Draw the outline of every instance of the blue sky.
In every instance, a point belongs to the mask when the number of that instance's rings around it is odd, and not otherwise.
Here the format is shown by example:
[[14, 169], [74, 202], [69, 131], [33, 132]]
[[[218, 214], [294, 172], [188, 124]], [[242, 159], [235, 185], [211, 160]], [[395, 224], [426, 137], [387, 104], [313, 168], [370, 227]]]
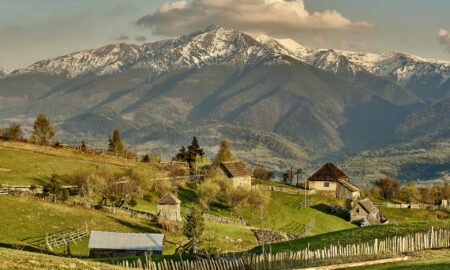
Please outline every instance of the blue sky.
[[[178, 35], [203, 28], [205, 24], [216, 23], [234, 27], [250, 32], [261, 32], [278, 37], [290, 37], [305, 45], [315, 48], [320, 47], [381, 52], [394, 50], [407, 52], [425, 57], [450, 60], [449, 44], [450, 34], [438, 40], [439, 29], [450, 30], [450, 1], [446, 0], [371, 0], [303, 0], [293, 0], [288, 2], [295, 6], [296, 15], [289, 12], [292, 8], [280, 0], [246, 0], [247, 6], [237, 0], [198, 0], [183, 2], [173, 5], [167, 4], [175, 1], [147, 0], [27, 0], [0, 0], [0, 66], [11, 70], [25, 67], [39, 60], [50, 58], [81, 50], [100, 47], [108, 44], [121, 42], [134, 43], [157, 40]], [[201, 12], [212, 12], [213, 16], [206, 16]], [[262, 8], [262, 2], [268, 5], [266, 9]], [[251, 12], [243, 11], [250, 6]]]

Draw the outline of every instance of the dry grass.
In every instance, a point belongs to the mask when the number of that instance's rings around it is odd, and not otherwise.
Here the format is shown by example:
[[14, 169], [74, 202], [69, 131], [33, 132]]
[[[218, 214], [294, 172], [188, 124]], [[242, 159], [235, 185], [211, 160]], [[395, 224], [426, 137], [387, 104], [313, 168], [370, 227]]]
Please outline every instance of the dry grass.
[[0, 141], [0, 147], [20, 150], [43, 154], [51, 156], [55, 156], [78, 160], [112, 165], [120, 167], [132, 167], [140, 163], [135, 160], [127, 159], [120, 157], [116, 157], [112, 155], [104, 154], [96, 154], [83, 152], [65, 148], [58, 148], [47, 146], [38, 145], [30, 144], [22, 142], [8, 141]]
[[126, 269], [121, 267], [95, 262], [81, 260], [73, 258], [66, 258], [23, 251], [3, 248], [0, 248], [0, 269], [70, 269], [77, 270], [92, 269], [103, 270]]

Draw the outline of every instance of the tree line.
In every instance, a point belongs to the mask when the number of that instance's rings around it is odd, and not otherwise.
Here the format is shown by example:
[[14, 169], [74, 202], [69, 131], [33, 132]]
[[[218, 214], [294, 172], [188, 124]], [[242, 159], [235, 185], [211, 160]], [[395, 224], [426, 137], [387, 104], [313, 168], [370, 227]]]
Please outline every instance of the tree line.
[[402, 186], [399, 182], [389, 177], [382, 177], [374, 182], [375, 187], [369, 189], [365, 188], [361, 191], [364, 196], [380, 197], [389, 200], [397, 200], [408, 203], [414, 203], [435, 204], [447, 199], [450, 199], [450, 185], [448, 182], [441, 184], [437, 184], [433, 186], [426, 186], [417, 188], [415, 182], [410, 182]]

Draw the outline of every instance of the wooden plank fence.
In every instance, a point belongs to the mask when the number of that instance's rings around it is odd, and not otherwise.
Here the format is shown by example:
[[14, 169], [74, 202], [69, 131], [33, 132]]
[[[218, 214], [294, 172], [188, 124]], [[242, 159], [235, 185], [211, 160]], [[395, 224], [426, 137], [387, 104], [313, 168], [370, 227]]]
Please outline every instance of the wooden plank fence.
[[238, 257], [224, 257], [212, 259], [190, 260], [181, 261], [165, 260], [158, 262], [151, 261], [147, 256], [143, 262], [140, 260], [133, 262], [123, 261], [116, 264], [131, 268], [154, 270], [231, 270], [246, 270], [250, 269], [254, 270], [273, 269], [290, 269], [310, 263], [331, 260], [341, 257], [377, 256], [382, 255], [393, 255], [435, 248], [450, 248], [450, 232], [449, 228], [435, 230], [432, 228], [427, 232], [418, 232], [403, 236], [396, 236], [383, 239], [376, 239], [370, 242], [344, 245], [338, 244], [320, 249], [313, 250], [308, 247], [302, 250], [294, 252], [271, 253], [263, 255], [249, 255]]

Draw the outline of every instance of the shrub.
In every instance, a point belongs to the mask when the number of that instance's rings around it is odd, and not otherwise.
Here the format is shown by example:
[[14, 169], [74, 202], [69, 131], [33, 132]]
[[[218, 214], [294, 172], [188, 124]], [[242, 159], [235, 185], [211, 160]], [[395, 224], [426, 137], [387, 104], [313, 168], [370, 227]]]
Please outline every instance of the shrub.
[[209, 209], [210, 203], [215, 200], [216, 200], [218, 192], [220, 191], [220, 186], [216, 183], [215, 183], [210, 180], [205, 180], [204, 182], [197, 186], [197, 194], [200, 206], [201, 206], [203, 210], [205, 210]]

